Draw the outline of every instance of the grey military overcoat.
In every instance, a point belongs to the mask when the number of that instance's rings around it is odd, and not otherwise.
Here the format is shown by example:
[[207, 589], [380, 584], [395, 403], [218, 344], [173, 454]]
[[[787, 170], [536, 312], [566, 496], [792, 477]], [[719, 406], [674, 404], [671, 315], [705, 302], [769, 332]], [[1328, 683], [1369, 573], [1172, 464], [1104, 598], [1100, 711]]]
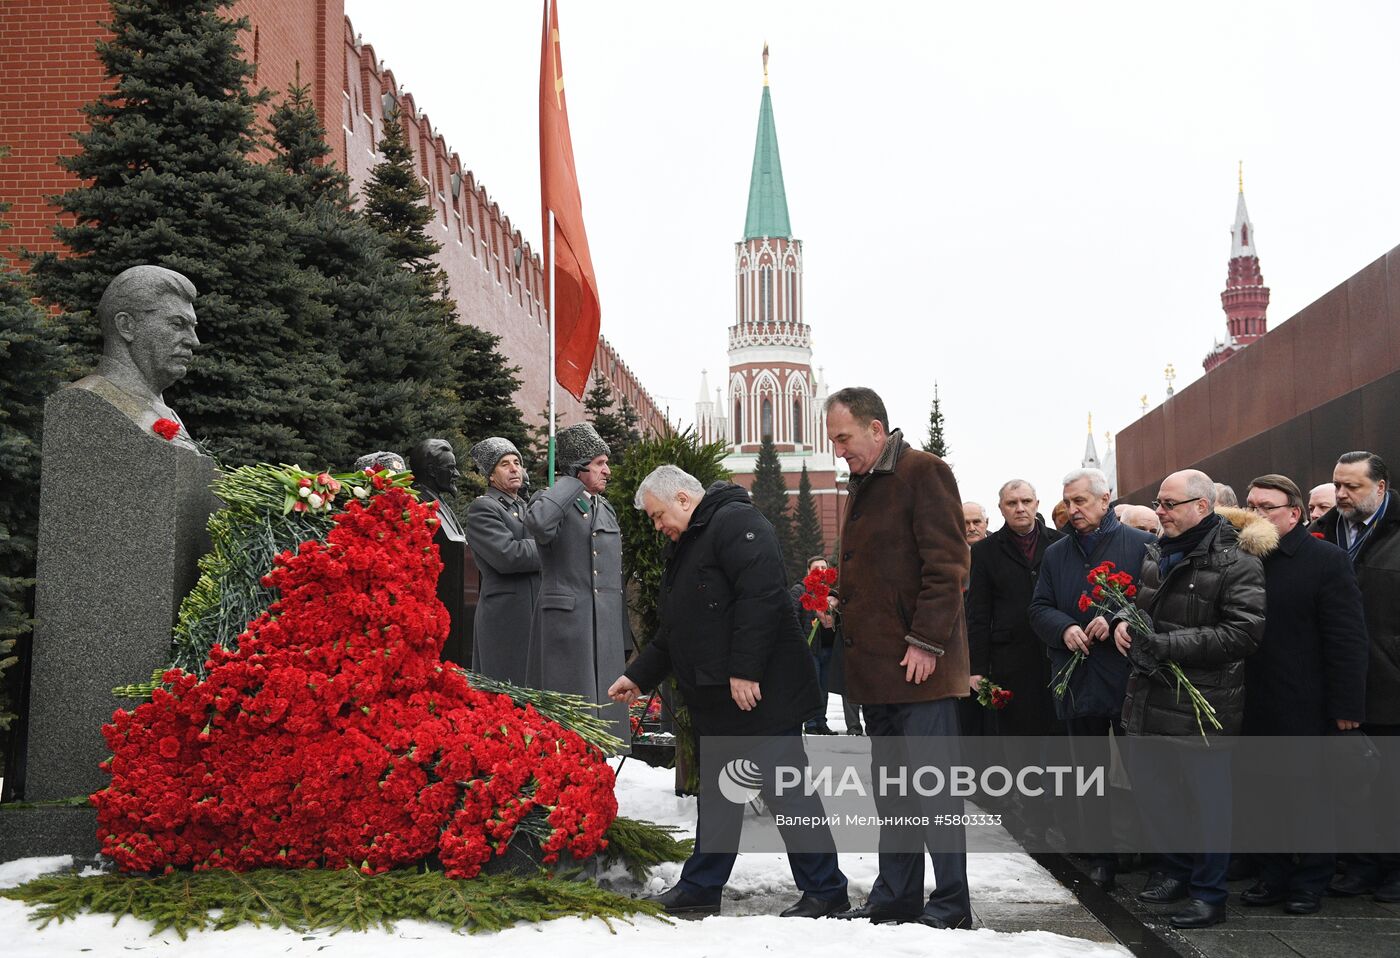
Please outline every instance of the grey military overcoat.
[[524, 686], [529, 684], [526, 670], [529, 634], [540, 583], [540, 558], [537, 546], [524, 523], [526, 502], [493, 487], [471, 503], [466, 516], [466, 537], [480, 575], [480, 591], [474, 619], [473, 671]]
[[[624, 669], [628, 631], [623, 586], [620, 528], [613, 508], [601, 495], [590, 500], [581, 481], [573, 477], [560, 477], [553, 486], [536, 494], [529, 503], [524, 522], [538, 545], [542, 579], [531, 630], [527, 668], [528, 684], [533, 687], [577, 694], [596, 704], [607, 703], [607, 689]], [[619, 704], [606, 704], [601, 714], [613, 725], [612, 733], [625, 742], [631, 739], [625, 708]]]

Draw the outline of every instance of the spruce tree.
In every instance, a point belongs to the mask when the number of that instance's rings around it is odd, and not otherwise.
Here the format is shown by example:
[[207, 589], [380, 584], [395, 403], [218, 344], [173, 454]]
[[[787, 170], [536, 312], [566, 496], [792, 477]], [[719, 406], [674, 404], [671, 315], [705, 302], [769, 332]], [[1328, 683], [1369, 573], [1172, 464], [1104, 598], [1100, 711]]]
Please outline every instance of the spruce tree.
[[298, 214], [288, 243], [301, 267], [325, 278], [327, 300], [333, 311], [323, 337], [335, 346], [344, 369], [349, 459], [382, 448], [406, 455], [412, 446], [431, 433], [460, 444], [462, 421], [446, 354], [454, 334], [442, 321], [440, 305], [425, 293], [420, 276], [400, 266], [390, 241], [352, 206], [349, 178], [326, 160], [331, 151], [307, 87], [294, 84], [269, 119], [276, 153], [271, 163], [283, 172], [284, 203]]
[[[500, 337], [458, 320], [457, 303], [451, 298], [447, 276], [433, 258], [441, 247], [425, 230], [435, 214], [424, 202], [428, 193], [418, 175], [397, 107], [386, 117], [384, 132], [378, 146], [381, 157], [365, 187], [365, 214], [370, 224], [386, 239], [390, 257], [414, 278], [421, 303], [434, 315], [424, 321], [429, 332], [441, 338], [436, 360], [442, 379], [441, 404], [434, 407], [432, 433], [452, 441], [461, 462], [471, 444], [493, 435], [509, 439], [523, 452], [532, 437], [511, 397], [519, 385], [518, 368], [509, 366], [498, 348]], [[476, 486], [475, 478], [465, 477], [468, 485]]]
[[794, 582], [805, 576], [807, 562], [811, 557], [824, 554], [825, 546], [822, 525], [816, 504], [807, 468], [804, 462], [801, 474], [795, 512], [793, 519], [793, 548], [787, 562], [790, 577]]
[[150, 262], [180, 271], [196, 285], [201, 349], [186, 378], [167, 394], [195, 436], [202, 438], [230, 465], [263, 460], [318, 464], [344, 459], [345, 445], [341, 366], [336, 350], [314, 334], [329, 322], [322, 278], [298, 267], [287, 242], [294, 214], [280, 203], [279, 172], [249, 158], [257, 146], [255, 111], [267, 94], [248, 90], [254, 68], [243, 59], [237, 35], [248, 23], [223, 15], [230, 0], [130, 0], [113, 6], [111, 36], [96, 45], [112, 89], [84, 107], [88, 125], [77, 137], [79, 152], [59, 162], [83, 183], [58, 197], [58, 205], [73, 221], [54, 230], [72, 255], [41, 255], [32, 268], [38, 293], [66, 311], [63, 320], [81, 368], [92, 368], [101, 338], [94, 309], [109, 280], [129, 266]]
[[937, 382], [935, 382], [934, 396], [931, 405], [928, 427], [928, 438], [921, 448], [925, 451], [946, 459], [948, 454], [947, 444], [944, 435], [944, 418], [942, 414]]
[[377, 145], [380, 158], [363, 190], [365, 211], [379, 232], [389, 240], [391, 257], [417, 274], [435, 278], [441, 271], [433, 258], [440, 248], [439, 244], [426, 234], [426, 225], [434, 219], [434, 213], [426, 204], [427, 190], [416, 169], [412, 150], [408, 143], [401, 115], [397, 105], [384, 118], [383, 133]]
[[783, 552], [785, 567], [790, 566], [794, 549], [791, 520], [788, 507], [789, 499], [776, 448], [771, 437], [764, 437], [755, 466], [751, 493], [753, 504], [772, 524]]
[[641, 439], [636, 426], [639, 417], [624, 398], [620, 404], [614, 404], [612, 385], [601, 373], [595, 373], [594, 383], [584, 399], [586, 415], [600, 436], [610, 447], [610, 462], [619, 465], [624, 461], [628, 448]]
[[[17, 710], [18, 689], [20, 645], [31, 629], [31, 589], [34, 574], [38, 520], [42, 418], [44, 400], [65, 380], [69, 361], [57, 330], [42, 310], [33, 305], [21, 276], [0, 256], [0, 775], [4, 774], [8, 730]], [[8, 207], [0, 203], [0, 217]], [[0, 147], [0, 161], [6, 152]]]

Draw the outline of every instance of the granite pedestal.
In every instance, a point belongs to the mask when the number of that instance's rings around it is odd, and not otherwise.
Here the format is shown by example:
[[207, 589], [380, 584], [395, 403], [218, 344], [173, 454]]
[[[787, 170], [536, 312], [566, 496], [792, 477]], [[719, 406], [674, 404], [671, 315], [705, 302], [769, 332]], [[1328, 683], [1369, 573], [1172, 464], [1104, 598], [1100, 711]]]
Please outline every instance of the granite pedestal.
[[113, 687], [146, 680], [169, 660], [172, 629], [181, 601], [197, 580], [197, 559], [208, 550], [206, 520], [220, 503], [208, 488], [216, 473], [213, 460], [145, 431], [104, 399], [84, 389], [64, 388], [48, 399], [45, 409], [33, 657], [24, 799], [31, 802], [86, 795], [105, 786], [108, 778], [98, 765], [110, 755], [100, 731], [117, 707], [133, 705], [111, 695]]

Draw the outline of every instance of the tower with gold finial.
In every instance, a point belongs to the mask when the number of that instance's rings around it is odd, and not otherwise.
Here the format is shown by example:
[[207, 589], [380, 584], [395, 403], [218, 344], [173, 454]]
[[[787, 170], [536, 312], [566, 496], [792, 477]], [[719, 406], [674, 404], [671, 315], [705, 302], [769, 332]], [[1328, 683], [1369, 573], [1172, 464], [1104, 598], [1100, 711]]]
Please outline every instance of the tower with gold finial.
[[1081, 468], [1100, 468], [1100, 461], [1094, 439], [1093, 430], [1093, 416], [1091, 412], [1088, 417], [1087, 437], [1085, 451], [1081, 463]]
[[1271, 293], [1263, 281], [1252, 222], [1249, 217], [1244, 198], [1241, 160], [1239, 170], [1237, 208], [1235, 222], [1231, 230], [1232, 246], [1228, 269], [1227, 286], [1221, 294], [1222, 307], [1227, 317], [1227, 337], [1222, 341], [1217, 341], [1203, 361], [1204, 369], [1209, 372], [1267, 333], [1267, 309]]
[[724, 441], [731, 449], [725, 463], [739, 483], [748, 487], [763, 439], [774, 442], [791, 493], [795, 494], [803, 467], [807, 468], [829, 543], [834, 540], [837, 517], [836, 492], [842, 483], [821, 414], [827, 391], [821, 377], [814, 374], [811, 330], [804, 321], [803, 246], [791, 228], [769, 82], [769, 47], [763, 44], [763, 82], [742, 239], [734, 245], [734, 318], [728, 329], [727, 395], [710, 404], [708, 385], [702, 382], [703, 399], [697, 402], [696, 424], [703, 441]]

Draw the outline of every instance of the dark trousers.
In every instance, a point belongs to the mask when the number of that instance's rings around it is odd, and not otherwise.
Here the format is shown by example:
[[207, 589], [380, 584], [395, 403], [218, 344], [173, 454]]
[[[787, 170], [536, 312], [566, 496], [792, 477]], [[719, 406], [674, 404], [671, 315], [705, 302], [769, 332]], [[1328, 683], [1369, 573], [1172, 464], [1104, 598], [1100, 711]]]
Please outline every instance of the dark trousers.
[[[1388, 780], [1375, 789], [1376, 794], [1395, 795], [1400, 789], [1400, 725], [1385, 725], [1373, 723], [1363, 723], [1360, 730], [1371, 738], [1382, 756], [1379, 775]], [[1364, 853], [1349, 856], [1348, 873], [1359, 876], [1368, 883], [1377, 884], [1400, 879], [1400, 854], [1388, 852]], [[1391, 831], [1395, 831], [1395, 810], [1391, 808], [1379, 808], [1372, 804], [1362, 814], [1370, 813], [1372, 821], [1391, 823]], [[1400, 847], [1400, 837], [1390, 833], [1387, 837], [1388, 847]]]
[[827, 719], [825, 709], [828, 698], [830, 685], [829, 677], [834, 648], [831, 646], [821, 647], [820, 636], [810, 650], [817, 668], [818, 682], [820, 688], [823, 705], [823, 710], [821, 714], [808, 720], [805, 725], [807, 731], [827, 728]]
[[[1133, 777], [1133, 793], [1141, 813], [1143, 829], [1150, 847], [1160, 855], [1158, 869], [1169, 877], [1188, 883], [1190, 897], [1214, 905], [1223, 904], [1228, 896], [1227, 880], [1232, 814], [1230, 755], [1228, 750], [1182, 745], [1155, 751], [1146, 762], [1141, 752], [1130, 752], [1130, 772]], [[1204, 835], [1203, 844], [1210, 851], [1191, 853], [1168, 851], [1182, 839], [1164, 825], [1180, 812], [1184, 803], [1189, 803]]]
[[[781, 798], [775, 794], [772, 770], [775, 764], [807, 768], [807, 759], [802, 744], [800, 729], [794, 728], [783, 735], [760, 740], [754, 759], [765, 772], [760, 794], [773, 812], [787, 816], [820, 817], [825, 814], [820, 798], [801, 789], [789, 790]], [[819, 852], [788, 853], [789, 866], [798, 889], [819, 899], [840, 899], [846, 895], [847, 880], [840, 870], [834, 842], [826, 829], [827, 850]], [[737, 858], [737, 852], [696, 852], [684, 863], [678, 883], [692, 894], [718, 901]], [[736, 842], [747, 806], [721, 800], [704, 806], [704, 813], [697, 816], [697, 847], [703, 847], [706, 835], [731, 835]], [[791, 834], [802, 844], [810, 846], [812, 839], [810, 829], [780, 826], [780, 832], [789, 848], [794, 846]]]
[[1332, 854], [1312, 853], [1294, 855], [1282, 853], [1269, 853], [1249, 856], [1257, 863], [1259, 880], [1272, 888], [1308, 892], [1320, 895], [1324, 893], [1335, 871], [1336, 856]]
[[[878, 876], [868, 902], [878, 908], [915, 915], [921, 911], [953, 927], [970, 927], [971, 910], [967, 876], [966, 840], [964, 827], [931, 824], [926, 828], [919, 825], [881, 827]], [[881, 768], [906, 769], [921, 764], [902, 740], [911, 737], [949, 737], [949, 748], [955, 750], [959, 726], [956, 698], [930, 702], [863, 706], [867, 732], [872, 737], [872, 767], [878, 781]], [[881, 818], [963, 814], [962, 798], [945, 796], [925, 797], [913, 792], [903, 795], [882, 795], [878, 788], [874, 802]], [[924, 852], [904, 851], [921, 845], [928, 850], [933, 865], [936, 888], [924, 904]], [[956, 753], [946, 756], [956, 760]]]
[[859, 734], [863, 731], [860, 705], [854, 703], [844, 696], [842, 696], [843, 709], [847, 732]]
[[[1086, 795], [1075, 800], [1073, 804], [1059, 806], [1069, 820], [1060, 822], [1061, 828], [1073, 847], [1077, 844], [1076, 837], [1089, 834], [1100, 823], [1108, 819], [1115, 831], [1122, 829], [1115, 826], [1128, 824], [1113, 821], [1123, 814], [1107, 796]], [[1083, 761], [1086, 765], [1090, 756], [1096, 754], [1111, 730], [1115, 736], [1125, 735], [1120, 718], [1104, 716], [1081, 716], [1066, 719], [1066, 730], [1071, 739], [1081, 739], [1093, 744], [1083, 759], [1079, 757], [1073, 740], [1069, 746], [1077, 764]], [[1110, 850], [1106, 851], [1085, 853], [1084, 857], [1090, 865], [1106, 867], [1117, 872], [1117, 854]]]

